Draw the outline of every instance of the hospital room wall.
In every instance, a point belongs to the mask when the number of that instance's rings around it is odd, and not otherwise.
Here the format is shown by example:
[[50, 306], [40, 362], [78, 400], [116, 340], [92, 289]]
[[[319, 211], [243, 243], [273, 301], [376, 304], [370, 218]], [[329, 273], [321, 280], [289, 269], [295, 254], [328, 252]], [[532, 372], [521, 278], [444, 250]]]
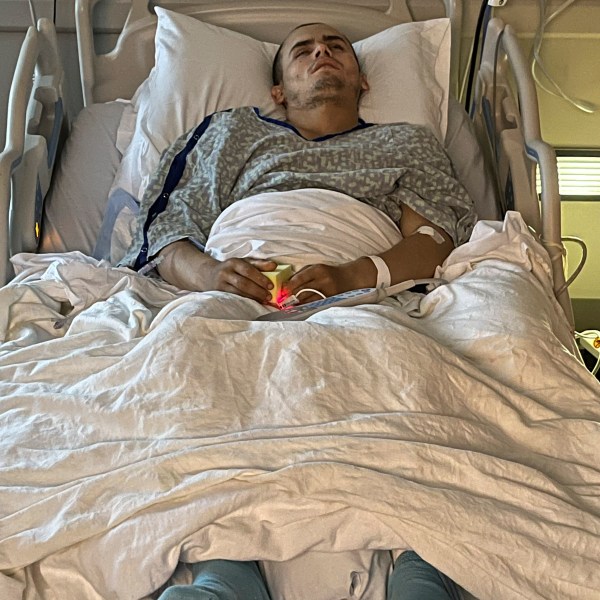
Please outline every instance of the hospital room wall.
[[[600, 70], [597, 65], [600, 48], [600, 2], [596, 0], [575, 0], [574, 4], [548, 27], [543, 47], [543, 54], [553, 74], [565, 92], [600, 104]], [[583, 238], [589, 246], [589, 257], [585, 269], [570, 289], [576, 304], [591, 306], [600, 321], [600, 240], [596, 228], [600, 220], [600, 202], [564, 202], [564, 235], [576, 235]], [[548, 141], [558, 147], [577, 147], [600, 148], [600, 114], [589, 115], [575, 109], [562, 100], [539, 91], [543, 134]], [[0, 0], [0, 147], [4, 147], [4, 141], [9, 84], [16, 62], [20, 45], [30, 22], [27, 0]], [[58, 31], [59, 46], [67, 74], [68, 108], [72, 119], [82, 106], [74, 25], [74, 0], [34, 0], [37, 16], [53, 19]], [[528, 52], [531, 47], [538, 21], [539, 0], [508, 0], [507, 5], [496, 10], [496, 14], [514, 26], [524, 47]], [[125, 19], [129, 4], [129, 0], [102, 0], [95, 11], [97, 51], [107, 51], [115, 44], [117, 29]], [[463, 61], [464, 65], [480, 7], [481, 0], [464, 0]], [[418, 17], [439, 16], [442, 0], [409, 0], [410, 5], [419, 13]], [[579, 251], [573, 246], [568, 262], [571, 267], [576, 264]], [[345, 0], [352, 3], [385, 4], [385, 0]], [[547, 0], [550, 11], [560, 6], [564, 0]]]

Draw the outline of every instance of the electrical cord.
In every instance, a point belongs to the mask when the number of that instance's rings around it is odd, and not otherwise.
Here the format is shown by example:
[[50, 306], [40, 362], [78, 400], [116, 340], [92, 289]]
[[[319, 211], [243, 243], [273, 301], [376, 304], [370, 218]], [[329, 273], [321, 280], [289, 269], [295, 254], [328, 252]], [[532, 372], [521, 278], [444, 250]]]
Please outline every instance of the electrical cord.
[[[583, 239], [573, 236], [564, 236], [560, 238], [562, 242], [572, 242], [578, 244], [582, 250], [582, 256], [575, 270], [559, 290], [556, 291], [556, 295], [559, 295], [572, 284], [580, 273], [587, 260], [587, 246]], [[600, 331], [594, 330], [587, 330], [580, 332], [574, 331], [575, 338], [580, 339], [593, 340], [592, 344], [596, 347], [597, 342], [599, 351], [598, 357], [594, 366], [591, 370], [592, 375], [596, 375], [600, 369]], [[563, 257], [566, 253], [565, 247], [561, 245], [561, 254]]]
[[32, 22], [33, 27], [37, 29], [37, 21], [38, 21], [33, 0], [28, 0], [30, 15]]
[[468, 54], [469, 57], [467, 66], [464, 71], [459, 92], [459, 101], [466, 97], [465, 96], [470, 67], [471, 60], [473, 60], [474, 44], [474, 38], [473, 38]]
[[592, 342], [595, 348], [598, 343], [599, 352], [598, 357], [594, 366], [591, 370], [591, 374], [595, 376], [599, 372], [600, 368], [600, 331], [596, 330], [587, 330], [580, 332], [575, 332], [575, 337], [578, 339], [594, 340]]
[[[553, 13], [546, 18], [547, 7], [546, 0], [539, 0], [540, 15], [538, 28], [534, 39], [533, 50], [533, 57], [531, 67], [532, 76], [539, 87], [546, 92], [556, 97], [562, 98], [579, 110], [591, 114], [597, 112], [600, 108], [599, 106], [587, 100], [575, 98], [566, 94], [551, 76], [545, 66], [541, 57], [541, 50], [545, 29], [547, 25], [575, 2], [575, 0], [567, 0]], [[554, 89], [550, 89], [541, 82], [536, 73], [536, 66], [537, 66]]]
[[542, 238], [541, 240], [546, 248], [551, 247], [555, 248], [559, 251], [551, 257], [553, 263], [564, 258], [566, 256], [567, 252], [562, 242], [573, 242], [578, 244], [582, 250], [582, 256], [577, 266], [571, 275], [559, 289], [555, 291], [555, 295], [559, 296], [573, 283], [580, 273], [584, 266], [587, 260], [587, 246], [583, 239], [573, 236], [563, 236], [561, 239], [561, 243], [548, 242]]
[[[565, 283], [563, 287], [566, 289], [573, 283], [580, 273], [584, 266], [587, 260], [587, 253], [588, 255], [587, 246], [583, 239], [573, 236], [565, 236], [561, 237], [561, 241], [573, 242], [579, 245], [582, 251], [582, 255], [578, 265], [569, 278]], [[559, 293], [563, 291], [561, 287]]]
[[279, 308], [283, 308], [295, 305], [299, 303], [298, 296], [306, 292], [311, 292], [319, 295], [322, 299], [326, 299], [326, 297], [323, 293], [318, 290], [310, 288], [304, 288], [299, 291], [295, 294], [288, 297], [280, 303]]

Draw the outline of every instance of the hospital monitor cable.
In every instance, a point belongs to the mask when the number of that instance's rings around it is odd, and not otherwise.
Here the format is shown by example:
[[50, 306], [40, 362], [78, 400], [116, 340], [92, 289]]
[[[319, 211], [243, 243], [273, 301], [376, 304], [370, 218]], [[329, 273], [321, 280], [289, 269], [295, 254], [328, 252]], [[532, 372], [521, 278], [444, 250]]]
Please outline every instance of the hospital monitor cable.
[[[551, 76], [545, 66], [541, 57], [541, 47], [546, 26], [577, 0], [567, 0], [550, 15], [546, 17], [547, 9], [546, 0], [539, 0], [540, 18], [533, 44], [531, 70], [534, 80], [541, 89], [552, 95], [563, 99], [579, 110], [589, 114], [597, 112], [600, 107], [592, 102], [567, 95]], [[583, 340], [595, 349], [597, 355], [595, 364], [590, 370], [595, 377], [600, 370], [600, 330], [585, 330], [580, 332], [574, 331], [576, 340]], [[559, 290], [559, 294], [571, 285], [580, 273], [587, 259], [587, 246], [582, 239], [572, 236], [563, 236], [560, 240], [579, 244], [582, 250], [582, 256], [575, 270]], [[541, 82], [536, 73], [536, 64], [554, 89], [550, 89]], [[567, 253], [563, 245], [563, 254]]]
[[[579, 110], [589, 114], [597, 112], [600, 108], [598, 105], [590, 101], [573, 97], [565, 93], [559, 85], [552, 77], [549, 73], [541, 57], [541, 48], [546, 26], [570, 6], [577, 0], [567, 0], [557, 9], [550, 15], [546, 17], [547, 9], [546, 0], [539, 0], [539, 6], [540, 14], [538, 27], [535, 36], [533, 44], [531, 69], [532, 75], [537, 85], [546, 92], [552, 95], [563, 99]], [[539, 68], [553, 89], [549, 88], [541, 82], [536, 73], [536, 66]]]
[[[584, 340], [586, 349], [592, 354], [596, 353], [596, 363], [590, 369], [592, 375], [596, 376], [600, 370], [600, 331], [591, 329], [581, 331], [574, 331], [575, 340]], [[560, 238], [562, 242], [572, 242], [577, 244], [581, 247], [582, 255], [577, 266], [571, 275], [556, 293], [558, 296], [573, 283], [580, 273], [587, 260], [587, 247], [584, 241], [580, 238], [573, 236], [564, 236]], [[566, 249], [562, 245], [562, 255], [566, 256]]]

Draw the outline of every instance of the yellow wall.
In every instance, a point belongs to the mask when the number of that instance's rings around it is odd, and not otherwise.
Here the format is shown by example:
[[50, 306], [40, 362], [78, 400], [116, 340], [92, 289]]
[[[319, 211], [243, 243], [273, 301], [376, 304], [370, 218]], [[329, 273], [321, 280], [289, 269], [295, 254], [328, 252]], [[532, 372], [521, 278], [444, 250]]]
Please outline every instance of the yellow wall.
[[[587, 245], [588, 257], [585, 265], [581, 273], [570, 288], [570, 295], [574, 298], [600, 298], [600, 201], [590, 202], [582, 202], [568, 201], [562, 203], [562, 231], [563, 235], [575, 236], [583, 239]], [[567, 271], [569, 275], [574, 271], [581, 257], [579, 246], [573, 243], [567, 242]], [[596, 325], [600, 327], [600, 322]]]

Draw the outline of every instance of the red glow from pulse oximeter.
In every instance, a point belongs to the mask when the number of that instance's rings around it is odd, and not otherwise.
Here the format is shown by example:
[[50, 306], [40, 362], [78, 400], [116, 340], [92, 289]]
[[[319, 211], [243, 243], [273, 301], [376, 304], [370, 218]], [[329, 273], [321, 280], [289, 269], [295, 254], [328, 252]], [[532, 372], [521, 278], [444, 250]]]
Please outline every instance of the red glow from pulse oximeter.
[[283, 289], [280, 289], [277, 295], [276, 301], [277, 307], [281, 308], [283, 303], [290, 295], [288, 291], [286, 289], [282, 288]]

